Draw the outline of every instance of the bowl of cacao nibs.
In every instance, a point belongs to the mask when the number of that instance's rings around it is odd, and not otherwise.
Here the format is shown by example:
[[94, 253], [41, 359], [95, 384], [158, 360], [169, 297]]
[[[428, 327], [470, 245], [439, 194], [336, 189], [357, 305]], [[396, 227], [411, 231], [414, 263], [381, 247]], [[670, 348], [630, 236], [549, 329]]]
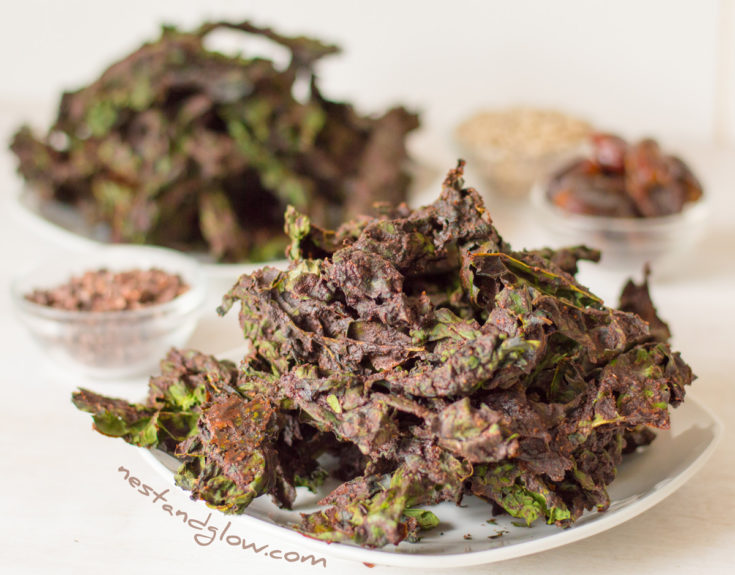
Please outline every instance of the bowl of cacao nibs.
[[123, 378], [144, 373], [154, 367], [171, 347], [185, 345], [195, 327], [206, 295], [206, 284], [200, 264], [189, 257], [173, 250], [144, 246], [114, 246], [39, 263], [17, 277], [10, 288], [17, 313], [45, 354], [65, 366], [91, 377], [106, 378]]

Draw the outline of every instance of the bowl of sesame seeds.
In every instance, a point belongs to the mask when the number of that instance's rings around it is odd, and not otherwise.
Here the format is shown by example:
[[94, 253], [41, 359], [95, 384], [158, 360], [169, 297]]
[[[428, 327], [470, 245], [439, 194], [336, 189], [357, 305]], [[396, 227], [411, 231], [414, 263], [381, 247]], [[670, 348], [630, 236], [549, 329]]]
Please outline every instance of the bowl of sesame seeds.
[[561, 163], [577, 155], [583, 148], [592, 127], [586, 122], [557, 110], [523, 107], [488, 109], [477, 112], [460, 123], [455, 130], [455, 142], [461, 155], [467, 160], [469, 165], [482, 176], [491, 191], [502, 196], [519, 198], [527, 196], [536, 181], [543, 178]]

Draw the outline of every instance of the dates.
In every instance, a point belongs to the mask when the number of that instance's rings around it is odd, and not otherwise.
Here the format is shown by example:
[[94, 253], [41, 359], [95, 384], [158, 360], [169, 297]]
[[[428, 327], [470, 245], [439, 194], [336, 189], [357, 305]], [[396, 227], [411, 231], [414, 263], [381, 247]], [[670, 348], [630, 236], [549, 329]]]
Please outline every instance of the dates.
[[644, 139], [632, 145], [616, 135], [597, 133], [591, 137], [592, 151], [590, 157], [577, 159], [553, 176], [547, 190], [548, 197], [556, 205], [567, 212], [586, 215], [629, 218], [650, 218], [680, 213], [687, 203], [699, 200], [703, 194], [702, 186], [688, 166], [679, 158], [664, 153], [654, 139]]

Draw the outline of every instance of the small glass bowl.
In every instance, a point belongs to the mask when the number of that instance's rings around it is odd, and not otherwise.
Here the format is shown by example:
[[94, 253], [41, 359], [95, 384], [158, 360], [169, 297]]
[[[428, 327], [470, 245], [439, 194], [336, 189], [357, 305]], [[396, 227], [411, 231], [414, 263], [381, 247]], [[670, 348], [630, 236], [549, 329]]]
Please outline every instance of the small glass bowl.
[[692, 250], [705, 231], [705, 224], [709, 213], [706, 198], [687, 204], [681, 213], [661, 217], [639, 218], [608, 217], [570, 213], [553, 204], [546, 193], [547, 187], [545, 181], [534, 184], [531, 196], [531, 203], [540, 224], [548, 230], [559, 244], [568, 245], [583, 244], [602, 251], [601, 265], [609, 269], [630, 272], [639, 272], [646, 263], [650, 264], [655, 274], [667, 276], [675, 275], [682, 262], [681, 258]]
[[471, 169], [483, 178], [489, 189], [499, 195], [515, 198], [527, 197], [534, 183], [548, 176], [555, 167], [585, 152], [591, 128], [585, 121], [557, 110], [525, 107], [484, 109], [465, 119], [454, 131], [454, 140], [458, 150]]
[[545, 178], [558, 166], [577, 157], [585, 151], [585, 143], [581, 141], [572, 145], [565, 145], [552, 152], [541, 154], [511, 152], [496, 148], [469, 145], [458, 142], [457, 146], [462, 158], [466, 160], [469, 168], [481, 177], [491, 191], [510, 198], [527, 198], [535, 182]]
[[[17, 315], [29, 330], [42, 352], [66, 367], [91, 377], [113, 379], [142, 374], [156, 366], [170, 348], [185, 345], [195, 327], [206, 296], [206, 280], [198, 263], [189, 257], [173, 250], [144, 246], [115, 246], [97, 249], [67, 258], [57, 258], [34, 267], [16, 278], [11, 285], [11, 294]], [[101, 268], [116, 271], [157, 268], [170, 273], [179, 274], [189, 286], [189, 290], [171, 301], [139, 309], [106, 312], [74, 311], [53, 308], [28, 301], [24, 296], [36, 289], [49, 289], [69, 281], [71, 277]]]

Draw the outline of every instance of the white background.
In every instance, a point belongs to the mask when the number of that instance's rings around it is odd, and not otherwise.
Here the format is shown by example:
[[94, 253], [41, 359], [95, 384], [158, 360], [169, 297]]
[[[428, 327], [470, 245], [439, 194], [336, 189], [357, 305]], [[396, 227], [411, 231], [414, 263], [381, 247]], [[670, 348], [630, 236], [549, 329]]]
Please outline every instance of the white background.
[[48, 102], [50, 96], [92, 80], [111, 61], [156, 35], [160, 22], [194, 25], [204, 18], [250, 18], [284, 32], [310, 34], [341, 44], [344, 54], [324, 60], [319, 69], [327, 95], [348, 98], [369, 111], [400, 100], [422, 110], [426, 124], [443, 129], [478, 106], [524, 103], [559, 107], [591, 119], [599, 125], [633, 134], [680, 135], [707, 141], [735, 142], [735, 11], [732, 0], [542, 0], [488, 1], [300, 0], [128, 0], [124, 2], [77, 0], [3, 0], [0, 18], [0, 100], [20, 98]]
[[[450, 128], [478, 107], [523, 103], [557, 107], [628, 135], [649, 134], [680, 146], [705, 183], [713, 212], [709, 232], [695, 258], [681, 260], [682, 272], [675, 282], [654, 282], [654, 299], [673, 329], [675, 346], [700, 375], [691, 392], [726, 421], [726, 436], [710, 463], [681, 490], [640, 517], [601, 535], [556, 550], [465, 572], [478, 573], [733, 573], [732, 545], [735, 540], [735, 356], [731, 339], [735, 322], [735, 231], [735, 3], [731, 0], [646, 1], [554, 0], [487, 2], [459, 0], [441, 2], [314, 0], [308, 1], [128, 0], [124, 2], [0, 0], [0, 149], [13, 128], [26, 119], [39, 124], [52, 113], [60, 89], [73, 89], [95, 78], [109, 62], [155, 36], [160, 22], [194, 26], [205, 17], [249, 18], [287, 33], [310, 34], [341, 44], [344, 54], [324, 60], [318, 69], [326, 96], [353, 100], [366, 112], [401, 102], [421, 110], [424, 128], [419, 147], [443, 170], [451, 159]], [[56, 251], [62, 255], [68, 251], [0, 212], [0, 573], [13, 573], [304, 573], [305, 569], [260, 558], [248, 559], [227, 550], [195, 547], [187, 530], [175, 527], [119, 479], [116, 468], [124, 464], [145, 482], [161, 488], [161, 481], [132, 447], [91, 432], [89, 417], [71, 408], [68, 391], [80, 382], [44, 360], [12, 315], [7, 286], [22, 265]], [[203, 323], [190, 343], [208, 353], [223, 351], [238, 327], [212, 317]], [[0, 150], [0, 198], [16, 192], [19, 186], [10, 155]], [[401, 569], [372, 569], [330, 558], [328, 573], [400, 573]], [[517, 246], [529, 245], [533, 231], [520, 225], [510, 239]], [[592, 288], [608, 297], [618, 286], [588, 278]], [[108, 387], [109, 392], [141, 397], [144, 383], [132, 388]], [[178, 506], [194, 506], [180, 491], [174, 498]], [[252, 532], [255, 542], [277, 543]], [[513, 223], [497, 218], [501, 231]]]

